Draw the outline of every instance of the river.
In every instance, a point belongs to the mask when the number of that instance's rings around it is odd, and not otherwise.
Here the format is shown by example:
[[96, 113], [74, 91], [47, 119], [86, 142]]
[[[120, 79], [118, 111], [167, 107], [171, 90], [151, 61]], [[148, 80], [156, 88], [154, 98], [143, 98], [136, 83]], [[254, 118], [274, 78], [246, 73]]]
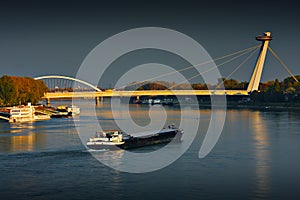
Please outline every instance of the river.
[[[78, 102], [82, 115], [73, 119], [68, 118], [20, 124], [12, 124], [0, 121], [0, 199], [166, 199], [295, 199], [300, 196], [300, 161], [299, 157], [300, 149], [300, 113], [291, 111], [282, 111], [238, 109], [227, 110], [224, 128], [218, 141], [210, 153], [201, 159], [197, 156], [209, 123], [211, 114], [211, 109], [200, 109], [192, 106], [172, 107], [157, 105], [130, 105], [130, 114], [135, 123], [141, 126], [151, 123], [151, 119], [158, 122], [162, 113], [167, 113], [166, 123], [180, 123], [181, 110], [189, 110], [184, 114], [186, 119], [193, 121], [196, 115], [200, 113], [200, 122], [197, 134], [191, 145], [180, 158], [162, 169], [146, 173], [130, 173], [112, 169], [96, 159], [84, 146], [81, 139], [91, 137], [95, 127], [92, 122], [93, 105], [92, 100], [87, 100], [91, 103]], [[109, 129], [117, 127], [111, 112], [111, 105], [106, 101], [96, 107], [96, 116], [102, 128]], [[107, 157], [111, 160], [117, 159], [123, 152], [116, 152], [103, 151], [96, 154]], [[141, 148], [138, 153], [154, 151], [162, 146]], [[54, 105], [64, 104], [69, 105], [70, 101], [52, 101]], [[126, 121], [122, 116], [123, 109], [117, 110], [121, 120]], [[77, 126], [86, 131], [79, 134]], [[146, 166], [153, 161], [149, 161], [141, 164]], [[117, 109], [127, 106], [120, 104]], [[186, 136], [190, 134], [185, 131]]]

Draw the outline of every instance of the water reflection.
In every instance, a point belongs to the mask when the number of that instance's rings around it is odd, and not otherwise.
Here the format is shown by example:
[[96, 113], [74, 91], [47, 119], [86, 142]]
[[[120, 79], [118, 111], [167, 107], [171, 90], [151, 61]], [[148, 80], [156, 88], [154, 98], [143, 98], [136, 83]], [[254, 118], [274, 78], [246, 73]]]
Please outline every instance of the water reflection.
[[6, 137], [1, 137], [0, 140], [1, 143], [0, 148], [0, 152], [19, 152], [34, 151], [38, 140], [38, 136], [32, 132], [29, 133], [25, 135], [24, 134], [20, 135], [14, 135]]
[[116, 168], [120, 166], [122, 164], [123, 160], [124, 153], [125, 151], [121, 149], [112, 151], [108, 150], [90, 150], [94, 157], [106, 164], [106, 165], [113, 166]]
[[43, 146], [46, 142], [47, 136], [43, 134], [38, 134], [36, 133], [39, 127], [36, 123], [32, 122], [34, 123], [5, 123], [1, 124], [0, 145], [0, 152], [7, 152], [11, 153], [18, 152], [22, 152], [35, 151], [39, 146]]
[[22, 136], [15, 136], [11, 137], [11, 151], [33, 151], [36, 141], [36, 135], [32, 133], [28, 134], [30, 135]]
[[255, 147], [254, 151], [256, 160], [256, 187], [254, 192], [256, 198], [266, 198], [269, 196], [270, 190], [270, 181], [271, 183], [270, 176], [270, 152], [269, 145], [270, 147], [269, 140], [268, 131], [266, 127], [260, 112], [256, 111], [252, 113], [252, 115], [251, 124], [254, 142], [254, 147]]

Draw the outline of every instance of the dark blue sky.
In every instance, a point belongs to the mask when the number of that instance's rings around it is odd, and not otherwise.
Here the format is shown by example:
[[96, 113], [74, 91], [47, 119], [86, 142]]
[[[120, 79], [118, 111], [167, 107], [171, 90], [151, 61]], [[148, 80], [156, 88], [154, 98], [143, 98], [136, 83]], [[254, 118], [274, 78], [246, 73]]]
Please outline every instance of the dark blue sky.
[[[0, 2], [0, 76], [5, 74], [35, 77], [42, 75], [61, 74], [59, 75], [75, 76], [78, 68], [89, 52], [98, 44], [107, 38], [122, 31], [133, 28], [153, 26], [173, 29], [181, 32], [191, 37], [203, 45], [210, 55], [215, 58], [259, 44], [255, 39], [255, 35], [259, 35], [266, 31], [271, 31], [274, 38], [270, 45], [282, 59], [294, 74], [300, 74], [300, 69], [298, 63], [300, 48], [300, 28], [299, 23], [300, 17], [297, 2], [279, 1], [184, 1], [180, 3], [153, 1], [129, 1], [125, 2], [111, 1], [98, 2], [88, 1], [69, 2], [51, 1], [10, 1], [5, 3]], [[273, 57], [268, 56], [267, 63], [263, 76], [263, 81], [277, 78], [281, 79], [288, 76], [285, 70], [277, 63]], [[249, 73], [253, 68], [251, 61], [247, 66], [243, 66], [233, 78], [249, 81], [250, 77]], [[230, 65], [227, 71], [226, 66], [221, 71], [223, 76], [227, 76], [233, 69]], [[131, 63], [122, 63], [119, 67], [125, 66], [129, 67]], [[185, 65], [178, 63], [179, 67]], [[144, 63], [150, 61], [146, 59]]]

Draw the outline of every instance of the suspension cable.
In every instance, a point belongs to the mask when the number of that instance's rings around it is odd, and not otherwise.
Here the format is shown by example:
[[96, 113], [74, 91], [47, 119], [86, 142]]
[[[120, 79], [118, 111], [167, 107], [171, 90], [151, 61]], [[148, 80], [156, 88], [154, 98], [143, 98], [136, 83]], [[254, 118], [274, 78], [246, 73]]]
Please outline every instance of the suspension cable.
[[247, 58], [234, 69], [227, 77], [226, 76], [224, 81], [223, 81], [216, 86], [216, 90], [220, 85], [224, 84], [225, 80], [227, 79], [233, 75], [239, 68], [240, 70], [240, 67], [246, 63], [253, 55], [257, 52], [258, 48], [252, 52]]
[[[261, 46], [261, 44], [259, 45], [253, 46], [236, 52], [229, 54], [226, 55], [218, 58], [209, 60], [202, 63], [196, 65], [190, 66], [177, 70], [163, 74], [147, 79], [129, 84], [123, 85], [117, 88], [122, 88], [122, 87], [135, 85], [142, 82], [146, 82], [159, 78], [174, 74], [180, 72], [193, 68], [199, 67], [222, 59], [242, 53], [243, 56], [244, 54], [252, 51], [252, 50], [257, 48]], [[232, 61], [232, 59], [231, 58], [228, 62]], [[223, 65], [223, 64], [224, 63], [220, 64]], [[238, 56], [239, 57], [242, 55]]]
[[273, 50], [274, 49], [270, 49], [272, 48], [268, 46], [268, 48], [272, 54], [279, 62], [285, 69], [292, 77], [296, 82], [300, 82], [298, 80], [291, 72], [288, 68], [279, 57]]
[[246, 54], [254, 50], [254, 52], [252, 52], [251, 56], [250, 57], [256, 52], [261, 45], [257, 45], [259, 46], [255, 46], [255, 48], [250, 50], [250, 51], [245, 52], [230, 59], [211, 68], [205, 71], [200, 73], [201, 74], [197, 74], [193, 76], [188, 79], [178, 83], [172, 86], [168, 88], [171, 89], [183, 83], [191, 80], [208, 72], [218, 68], [219, 67], [228, 63]]

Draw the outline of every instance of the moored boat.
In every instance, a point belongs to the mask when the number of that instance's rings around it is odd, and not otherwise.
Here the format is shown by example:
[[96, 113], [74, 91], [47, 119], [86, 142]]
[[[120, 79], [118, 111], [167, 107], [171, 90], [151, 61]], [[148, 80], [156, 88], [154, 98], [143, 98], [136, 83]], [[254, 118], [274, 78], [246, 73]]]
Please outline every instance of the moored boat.
[[123, 149], [128, 149], [146, 146], [171, 142], [174, 138], [174, 141], [179, 142], [181, 141], [182, 133], [183, 135], [183, 130], [176, 128], [175, 125], [172, 125], [167, 128], [160, 130], [142, 132], [129, 134], [123, 132], [118, 130], [109, 130], [100, 132], [96, 132], [95, 136], [90, 138], [87, 143], [87, 147], [91, 149], [97, 149], [95, 150], [106, 149], [110, 149], [112, 150], [120, 148]]
[[54, 110], [52, 112], [51, 117], [54, 118], [66, 118], [75, 116], [80, 114], [80, 108], [76, 107], [78, 106], [71, 105], [69, 106], [59, 106]]
[[34, 105], [33, 107], [29, 102], [27, 106], [15, 106], [8, 109], [9, 110], [9, 114], [8, 121], [13, 123], [16, 122], [27, 122], [45, 120], [49, 120], [51, 116], [47, 115], [39, 115], [35, 114], [35, 110]]
[[68, 114], [72, 116], [79, 115], [80, 113], [80, 108], [74, 105], [71, 105], [67, 107]]
[[58, 106], [56, 109], [52, 110], [51, 117], [52, 118], [65, 118], [70, 117], [70, 116], [66, 107], [64, 106]]
[[140, 103], [145, 104], [151, 104], [152, 105], [157, 104], [161, 104], [162, 103], [160, 99], [146, 99], [144, 100]]

